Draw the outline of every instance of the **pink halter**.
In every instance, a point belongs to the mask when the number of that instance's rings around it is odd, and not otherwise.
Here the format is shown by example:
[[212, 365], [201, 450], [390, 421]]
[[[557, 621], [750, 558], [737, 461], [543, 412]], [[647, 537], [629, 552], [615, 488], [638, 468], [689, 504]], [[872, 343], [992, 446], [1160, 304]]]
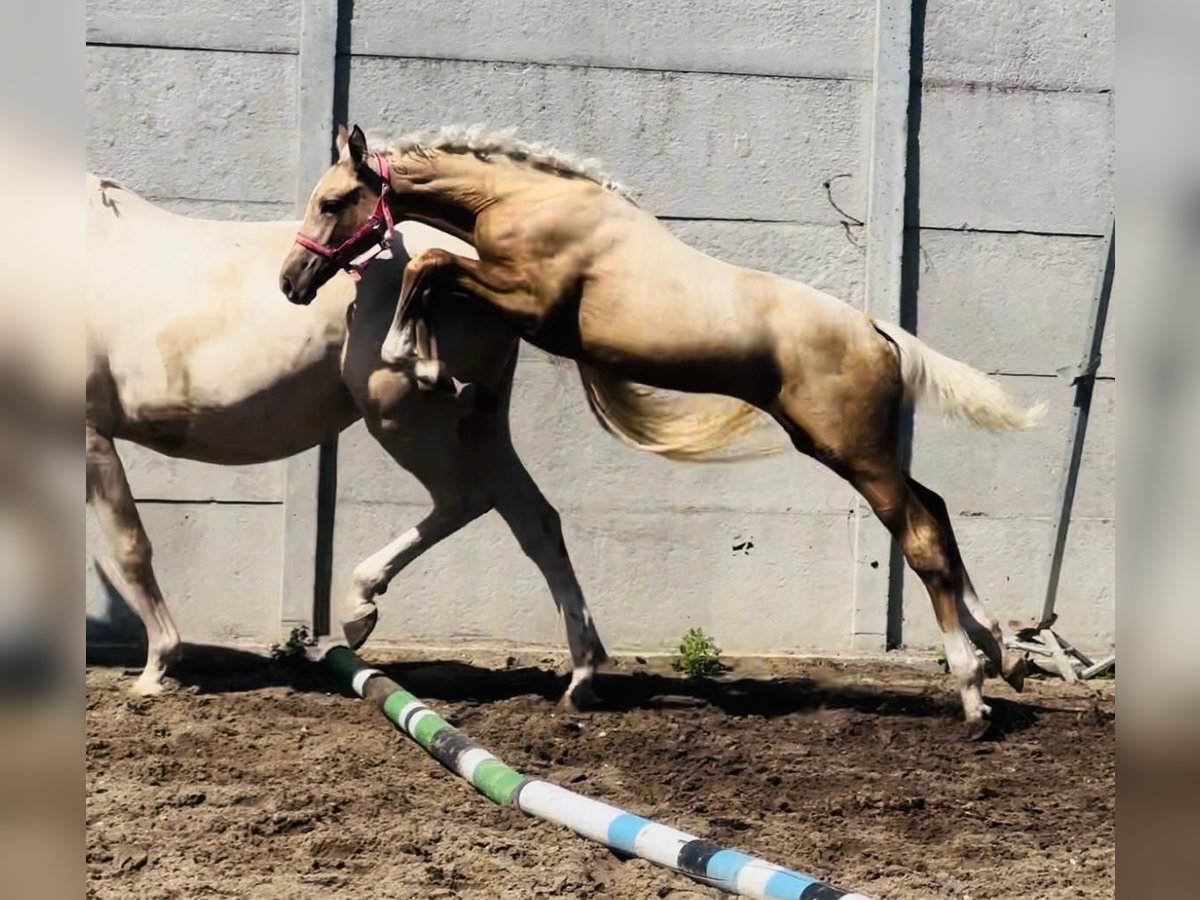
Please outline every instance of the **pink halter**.
[[[357, 282], [374, 256], [367, 258], [357, 265], [352, 262], [373, 244], [381, 251], [389, 247], [393, 237], [394, 223], [387, 199], [391, 192], [389, 167], [386, 156], [375, 152], [367, 163], [382, 181], [382, 188], [372, 214], [356, 231], [335, 247], [320, 243], [301, 234], [296, 234], [295, 243], [329, 260], [338, 267], [344, 270]], [[369, 237], [371, 241], [363, 240]]]

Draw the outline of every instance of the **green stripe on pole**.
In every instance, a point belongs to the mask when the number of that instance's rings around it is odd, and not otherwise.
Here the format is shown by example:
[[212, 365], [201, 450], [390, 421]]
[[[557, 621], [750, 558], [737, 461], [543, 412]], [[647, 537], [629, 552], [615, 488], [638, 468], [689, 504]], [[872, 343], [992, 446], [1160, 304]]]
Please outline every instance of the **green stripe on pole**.
[[[427, 707], [415, 696], [387, 677], [380, 675], [371, 679], [379, 678], [388, 691], [379, 705], [385, 716], [429, 753], [437, 736], [448, 731], [457, 734], [462, 734], [437, 713]], [[498, 759], [487, 759], [477, 765], [469, 781], [475, 789], [499, 805], [510, 804], [526, 777]], [[337, 676], [347, 683], [353, 683], [355, 676], [364, 670], [373, 668], [364, 662], [346, 646], [331, 648], [323, 660]], [[420, 704], [425, 711], [415, 723], [411, 731], [405, 728], [401, 716], [402, 711], [413, 704]]]
[[362, 669], [369, 668], [352, 650], [344, 646], [338, 646], [331, 649], [325, 656], [323, 660], [325, 664], [331, 668], [339, 678], [348, 684], [352, 682], [355, 674]]
[[506, 805], [512, 802], [518, 790], [525, 780], [524, 776], [498, 759], [482, 761], [474, 771], [471, 783], [478, 791], [499, 805]]
[[419, 702], [417, 698], [402, 688], [398, 688], [388, 694], [381, 707], [386, 717], [399, 727], [404, 728], [399, 716], [405, 707], [414, 702]]
[[424, 748], [428, 750], [436, 736], [444, 730], [453, 727], [440, 716], [430, 711], [421, 716], [410, 731], [414, 740]]

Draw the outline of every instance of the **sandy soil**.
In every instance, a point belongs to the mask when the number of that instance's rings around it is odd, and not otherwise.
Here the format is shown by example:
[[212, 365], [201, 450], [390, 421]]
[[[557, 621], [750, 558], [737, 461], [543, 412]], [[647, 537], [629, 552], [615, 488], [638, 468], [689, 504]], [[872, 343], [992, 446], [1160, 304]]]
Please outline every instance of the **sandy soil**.
[[[949, 680], [939, 673], [882, 665], [796, 663], [746, 670], [715, 681], [684, 680], [632, 663], [598, 682], [611, 708], [585, 715], [565, 714], [555, 703], [566, 681], [550, 669], [515, 659], [491, 669], [476, 660], [387, 665], [390, 674], [511, 766], [709, 838], [883, 898], [1110, 898], [1115, 890], [1115, 691], [1112, 683], [1035, 682], [1019, 697], [998, 681], [986, 685], [1001, 726], [987, 741], [966, 742]], [[625, 861], [569, 832], [492, 805], [401, 735], [370, 705], [339, 693], [316, 667], [231, 655], [186, 666], [173, 693], [151, 700], [130, 696], [131, 673], [119, 668], [89, 668], [87, 679], [87, 896], [98, 898], [647, 898], [679, 900], [723, 895], [639, 860]]]

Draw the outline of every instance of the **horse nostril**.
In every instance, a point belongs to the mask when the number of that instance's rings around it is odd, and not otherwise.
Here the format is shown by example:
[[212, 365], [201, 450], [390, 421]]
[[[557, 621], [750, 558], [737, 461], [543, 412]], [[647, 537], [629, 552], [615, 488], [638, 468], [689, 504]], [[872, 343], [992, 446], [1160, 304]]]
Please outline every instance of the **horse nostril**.
[[292, 299], [294, 295], [293, 285], [290, 278], [283, 274], [280, 279], [280, 283], [281, 289], [286, 298]]

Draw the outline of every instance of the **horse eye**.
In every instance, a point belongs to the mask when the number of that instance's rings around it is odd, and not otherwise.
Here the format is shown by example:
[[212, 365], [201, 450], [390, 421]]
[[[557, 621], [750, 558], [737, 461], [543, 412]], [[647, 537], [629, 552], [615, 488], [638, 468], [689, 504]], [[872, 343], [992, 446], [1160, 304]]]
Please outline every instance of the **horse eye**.
[[359, 189], [354, 189], [348, 193], [339, 197], [329, 198], [321, 201], [319, 206], [322, 213], [329, 214], [336, 214], [351, 205], [358, 202], [360, 194]]

